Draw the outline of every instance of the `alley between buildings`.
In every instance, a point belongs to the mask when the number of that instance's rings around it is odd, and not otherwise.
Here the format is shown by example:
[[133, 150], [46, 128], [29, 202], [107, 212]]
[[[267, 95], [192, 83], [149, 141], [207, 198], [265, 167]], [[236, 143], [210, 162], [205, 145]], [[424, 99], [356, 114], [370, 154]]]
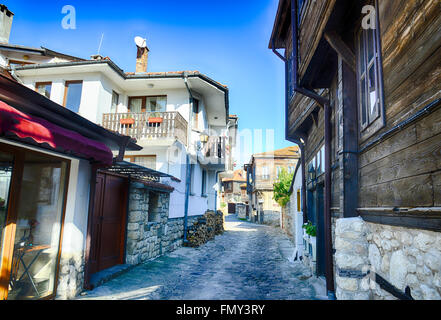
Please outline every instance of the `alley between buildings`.
[[280, 233], [279, 229], [238, 220], [236, 216], [231, 215], [226, 217], [225, 233], [214, 240], [198, 248], [181, 248], [172, 253], [136, 267], [130, 271], [79, 297], [77, 299], [110, 300], [269, 300], [286, 300], [319, 299], [321, 293], [322, 283], [318, 278], [307, 278], [308, 271], [302, 263], [292, 262], [292, 246], [286, 237]]

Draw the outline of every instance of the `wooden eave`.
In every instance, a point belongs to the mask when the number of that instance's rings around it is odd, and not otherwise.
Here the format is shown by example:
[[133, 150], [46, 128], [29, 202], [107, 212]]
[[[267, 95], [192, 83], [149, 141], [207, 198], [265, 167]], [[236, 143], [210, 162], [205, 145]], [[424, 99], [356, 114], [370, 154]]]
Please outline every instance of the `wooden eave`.
[[274, 49], [283, 49], [286, 47], [285, 40], [287, 32], [291, 24], [291, 0], [280, 0], [278, 8], [269, 45], [269, 49], [273, 49], [273, 40], [274, 42]]

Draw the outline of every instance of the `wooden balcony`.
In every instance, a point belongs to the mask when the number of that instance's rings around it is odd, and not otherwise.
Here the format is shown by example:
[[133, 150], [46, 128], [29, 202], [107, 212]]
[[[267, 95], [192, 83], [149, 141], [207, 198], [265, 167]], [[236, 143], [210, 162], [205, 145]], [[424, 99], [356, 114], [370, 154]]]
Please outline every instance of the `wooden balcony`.
[[117, 113], [103, 114], [103, 120], [102, 124], [104, 128], [125, 135], [130, 136], [138, 140], [147, 139], [165, 139], [169, 138], [178, 140], [182, 143], [187, 146], [187, 135], [188, 123], [179, 112], [162, 112], [146, 113]]
[[220, 164], [225, 163], [226, 157], [226, 137], [212, 136], [208, 138], [208, 141], [205, 146], [203, 150], [203, 153], [208, 160], [209, 160], [211, 164]]

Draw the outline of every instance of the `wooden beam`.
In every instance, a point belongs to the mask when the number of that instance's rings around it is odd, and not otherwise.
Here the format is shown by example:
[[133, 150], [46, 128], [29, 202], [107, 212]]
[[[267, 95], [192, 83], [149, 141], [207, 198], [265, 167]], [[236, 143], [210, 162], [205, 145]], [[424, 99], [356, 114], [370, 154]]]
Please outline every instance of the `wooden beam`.
[[329, 44], [342, 58], [351, 69], [355, 72], [356, 72], [356, 65], [355, 61], [356, 61], [355, 55], [352, 51], [335, 31], [329, 31], [324, 34], [324, 36], [326, 40]]
[[397, 213], [393, 213], [377, 211], [373, 210], [374, 211], [365, 212], [361, 212], [360, 214], [364, 221], [379, 224], [394, 226], [405, 227], [415, 229], [426, 230], [438, 232], [441, 232], [441, 214], [408, 214], [401, 212]]

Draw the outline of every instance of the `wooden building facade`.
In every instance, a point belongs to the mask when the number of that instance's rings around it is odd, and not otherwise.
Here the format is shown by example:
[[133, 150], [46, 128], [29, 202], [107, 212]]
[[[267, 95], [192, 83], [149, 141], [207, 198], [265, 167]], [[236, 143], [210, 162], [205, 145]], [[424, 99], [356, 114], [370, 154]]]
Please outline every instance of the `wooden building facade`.
[[440, 299], [441, 289], [441, 241], [441, 79], [441, 2], [436, 0], [409, 0], [405, 1], [385, 0], [368, 1], [318, 0], [281, 0], [279, 6], [269, 47], [286, 63], [286, 139], [299, 144], [302, 151], [304, 185], [302, 195], [304, 222], [311, 221], [317, 225], [318, 274], [326, 276], [329, 295], [342, 299]]

